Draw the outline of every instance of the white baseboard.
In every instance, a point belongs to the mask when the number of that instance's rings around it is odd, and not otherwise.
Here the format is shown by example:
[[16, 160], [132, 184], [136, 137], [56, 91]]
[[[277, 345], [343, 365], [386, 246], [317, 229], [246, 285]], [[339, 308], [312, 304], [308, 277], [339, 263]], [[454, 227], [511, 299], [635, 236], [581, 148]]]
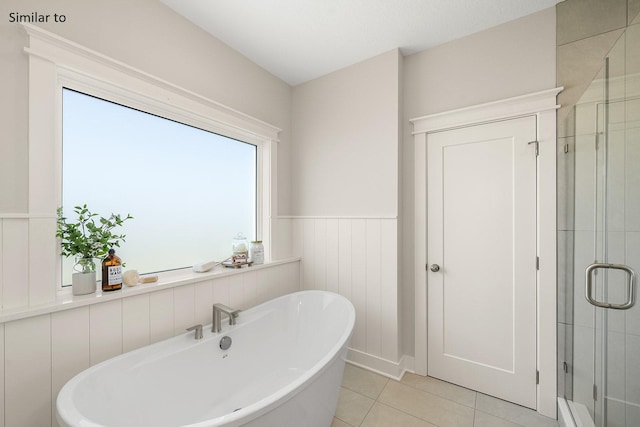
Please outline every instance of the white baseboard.
[[588, 410], [585, 405], [571, 401], [558, 397], [558, 420], [560, 427], [595, 427]]
[[400, 380], [406, 371], [413, 372], [414, 368], [414, 358], [406, 355], [401, 357], [399, 362], [395, 362], [384, 359], [350, 348], [348, 349], [347, 362], [352, 364], [377, 373], [396, 380]]
[[587, 408], [584, 404], [577, 403], [572, 401], [567, 401], [569, 407], [571, 411], [572, 417], [575, 423], [576, 427], [596, 427]]
[[564, 398], [558, 397], [558, 422], [560, 427], [576, 427], [573, 419], [571, 415], [569, 407], [567, 402]]

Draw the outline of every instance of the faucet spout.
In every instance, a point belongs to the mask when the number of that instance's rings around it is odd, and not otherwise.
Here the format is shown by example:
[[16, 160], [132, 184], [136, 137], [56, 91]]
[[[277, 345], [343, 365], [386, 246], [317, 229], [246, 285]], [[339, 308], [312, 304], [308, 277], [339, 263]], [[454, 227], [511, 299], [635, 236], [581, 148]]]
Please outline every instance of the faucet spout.
[[237, 309], [233, 309], [223, 304], [217, 303], [213, 304], [212, 315], [212, 332], [217, 333], [221, 332], [222, 327], [221, 322], [221, 315], [222, 313], [226, 314], [229, 318], [229, 325], [236, 325], [236, 319], [241, 311], [242, 310]]

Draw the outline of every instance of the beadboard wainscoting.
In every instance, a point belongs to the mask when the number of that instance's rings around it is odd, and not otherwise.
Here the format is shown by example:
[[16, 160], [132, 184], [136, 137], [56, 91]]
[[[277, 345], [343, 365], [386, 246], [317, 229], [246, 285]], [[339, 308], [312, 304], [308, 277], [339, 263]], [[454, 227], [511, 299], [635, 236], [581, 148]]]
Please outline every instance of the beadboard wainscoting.
[[336, 292], [348, 298], [356, 308], [356, 322], [348, 356], [350, 362], [378, 371], [390, 377], [399, 378], [412, 362], [400, 357], [398, 256], [398, 222], [396, 217], [280, 217], [291, 221], [292, 255], [302, 257], [301, 282], [302, 289], [316, 289]]
[[[33, 427], [56, 426], [55, 413], [55, 399], [62, 386], [76, 374], [95, 364], [122, 353], [183, 333], [186, 328], [196, 324], [207, 324], [211, 322], [211, 306], [216, 301], [234, 307], [246, 309], [281, 295], [300, 290], [300, 260], [291, 260], [253, 270], [247, 269], [217, 278], [208, 277], [205, 281], [118, 298], [105, 296], [105, 301], [7, 322], [0, 325], [0, 385], [0, 427]], [[3, 252], [3, 276], [13, 268], [6, 261], [19, 260], [18, 255]], [[14, 225], [2, 229], [15, 230]]]
[[2, 310], [12, 309], [37, 305], [53, 301], [56, 295], [56, 286], [52, 282], [56, 269], [56, 255], [55, 238], [51, 238], [56, 233], [56, 215], [10, 214], [0, 214], [0, 306]]

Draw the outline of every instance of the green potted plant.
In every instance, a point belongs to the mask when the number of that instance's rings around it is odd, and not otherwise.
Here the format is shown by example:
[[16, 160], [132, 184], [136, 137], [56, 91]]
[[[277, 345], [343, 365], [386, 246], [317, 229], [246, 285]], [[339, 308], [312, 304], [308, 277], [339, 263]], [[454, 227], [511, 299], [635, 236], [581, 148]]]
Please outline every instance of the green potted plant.
[[72, 222], [63, 216], [62, 208], [57, 208], [57, 228], [56, 237], [60, 238], [61, 255], [67, 257], [74, 257], [76, 261], [74, 268], [76, 272], [72, 274], [72, 289], [73, 295], [81, 295], [96, 292], [96, 282], [95, 261], [100, 260], [107, 256], [109, 249], [120, 246], [120, 242], [125, 240], [125, 234], [114, 234], [114, 229], [133, 217], [129, 214], [125, 217], [113, 213], [106, 218], [90, 211], [86, 204], [82, 206], [75, 206], [74, 211], [77, 217], [77, 222]]

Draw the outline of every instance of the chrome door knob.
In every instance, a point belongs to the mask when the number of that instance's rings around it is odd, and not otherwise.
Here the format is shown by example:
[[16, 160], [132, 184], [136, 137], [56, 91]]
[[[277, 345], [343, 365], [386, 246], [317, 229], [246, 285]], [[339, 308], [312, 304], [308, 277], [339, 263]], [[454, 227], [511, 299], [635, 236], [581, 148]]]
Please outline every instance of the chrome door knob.
[[433, 264], [430, 266], [430, 270], [433, 272], [438, 272], [440, 269], [439, 265], [435, 264]]

